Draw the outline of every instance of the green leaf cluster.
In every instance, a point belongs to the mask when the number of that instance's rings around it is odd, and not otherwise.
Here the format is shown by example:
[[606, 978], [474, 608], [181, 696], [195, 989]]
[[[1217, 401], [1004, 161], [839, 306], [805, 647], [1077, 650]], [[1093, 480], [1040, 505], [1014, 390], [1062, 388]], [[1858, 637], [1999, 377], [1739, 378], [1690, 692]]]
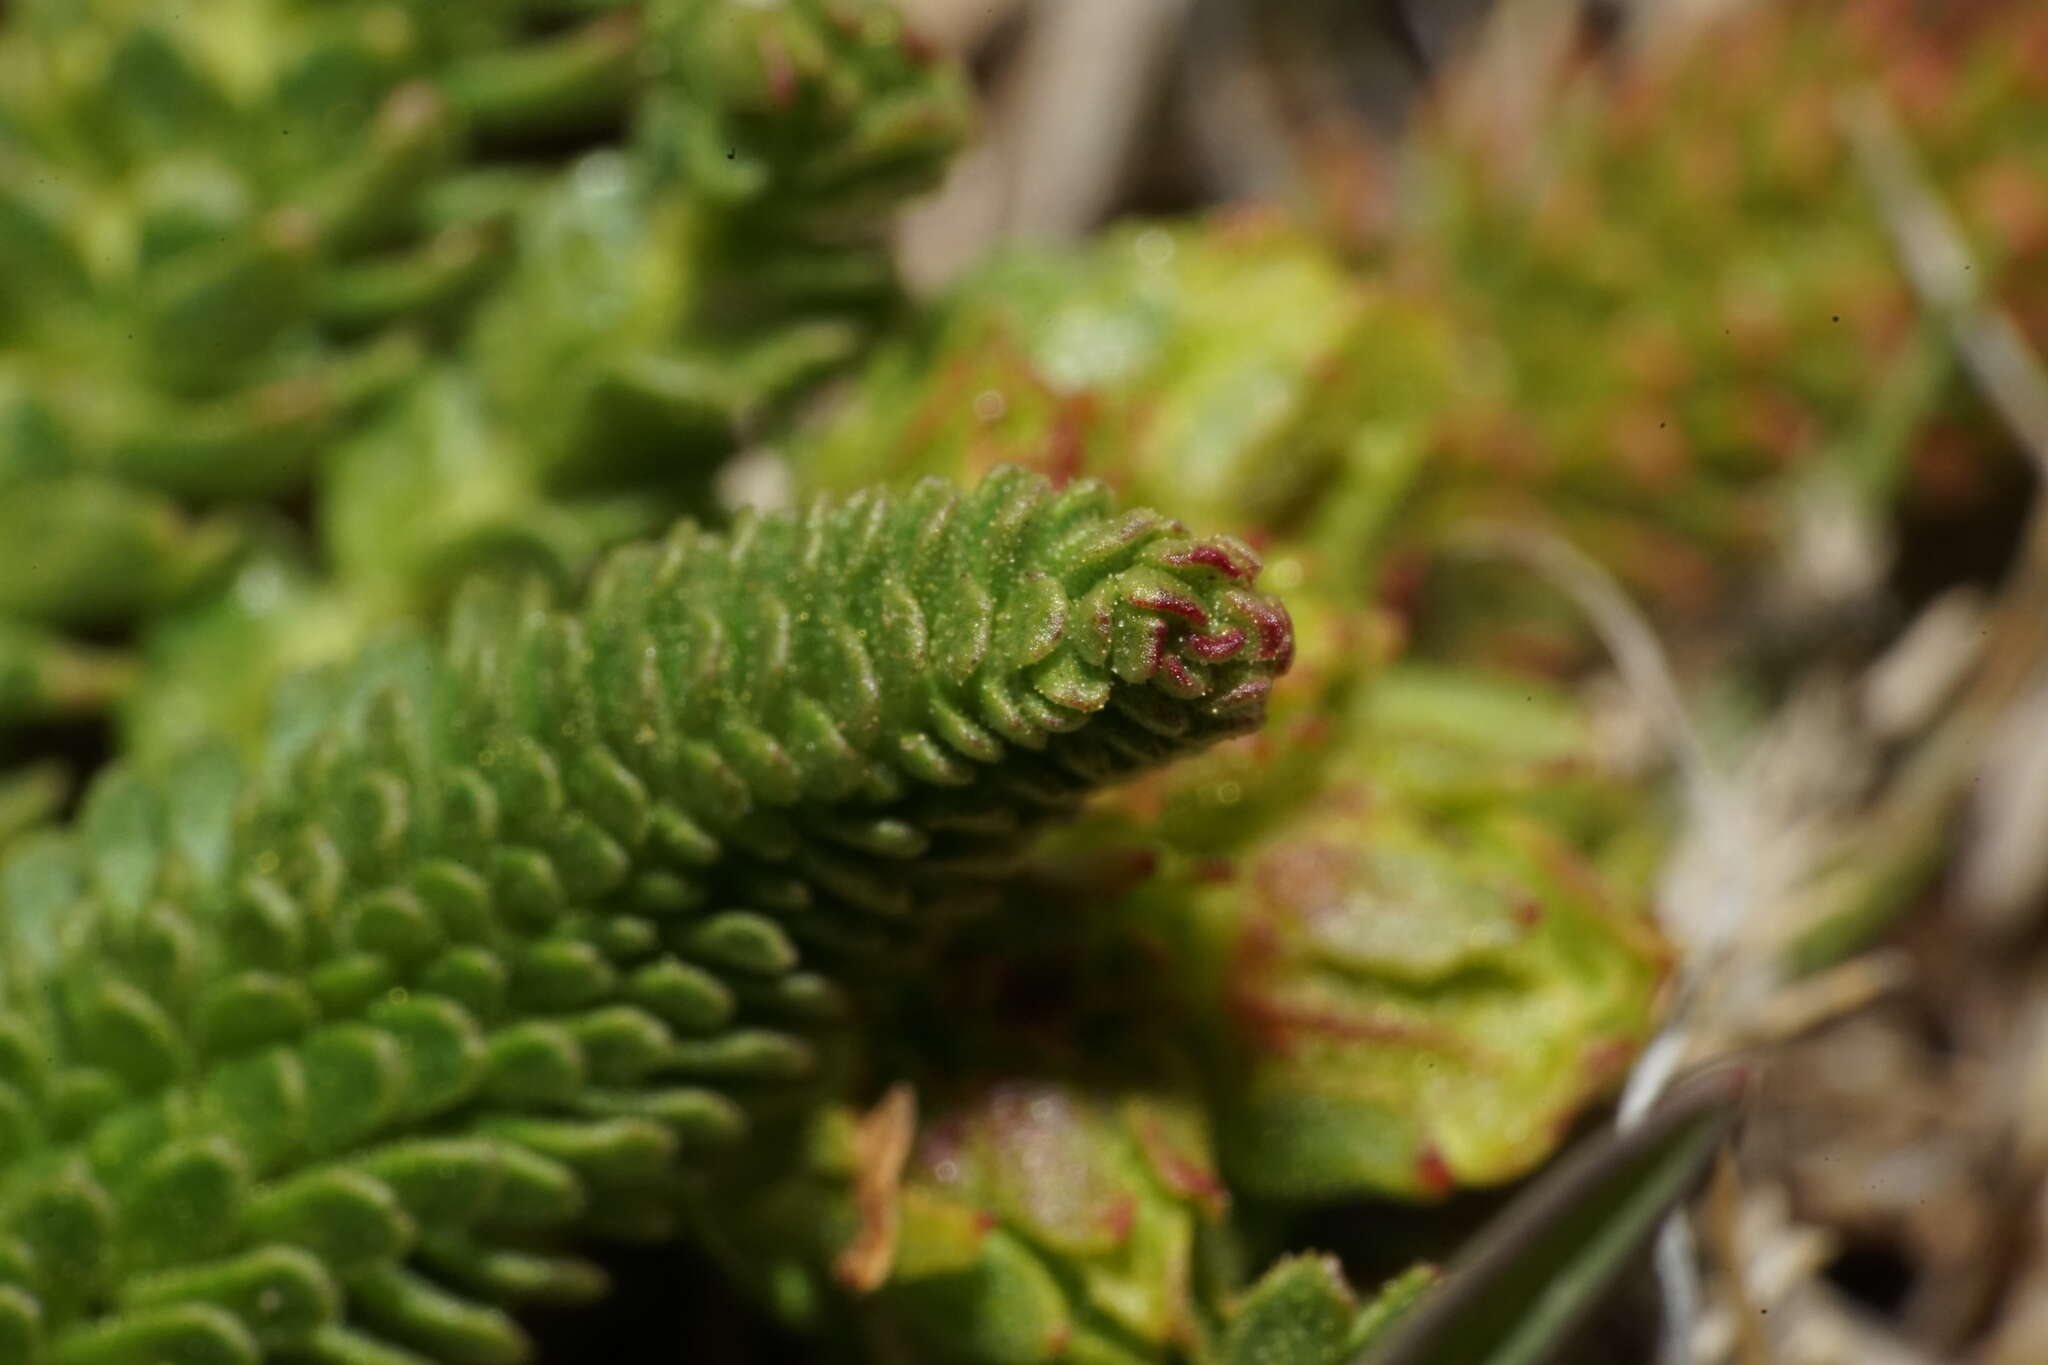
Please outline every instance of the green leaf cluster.
[[1101, 488], [1009, 472], [964, 495], [941, 484], [832, 502], [712, 534], [691, 525], [609, 556], [580, 602], [556, 605], [542, 583], [478, 580], [457, 604], [443, 640], [401, 635], [283, 699], [262, 768], [245, 776], [224, 748], [200, 748], [155, 782], [118, 769], [96, 781], [74, 826], [21, 840], [0, 870], [0, 1117], [0, 1331], [21, 1361], [512, 1360], [526, 1349], [506, 1305], [592, 1295], [603, 1276], [567, 1248], [570, 1234], [673, 1235], [690, 1166], [827, 1087], [862, 984], [985, 893], [1035, 832], [1095, 788], [1253, 727], [1291, 644], [1285, 611], [1251, 587], [1257, 561], [1230, 539], [1193, 540], [1156, 514], [1118, 509]]
[[121, 711], [130, 743], [152, 754], [236, 725], [244, 703], [305, 662], [347, 655], [375, 623], [436, 610], [468, 569], [511, 562], [571, 580], [601, 549], [710, 507], [710, 478], [758, 422], [852, 353], [897, 300], [881, 237], [892, 206], [933, 179], [965, 127], [962, 87], [883, 7], [857, 0], [788, 4], [543, 0], [453, 6], [407, 0], [29, 3], [0, 21], [0, 541], [0, 726]]

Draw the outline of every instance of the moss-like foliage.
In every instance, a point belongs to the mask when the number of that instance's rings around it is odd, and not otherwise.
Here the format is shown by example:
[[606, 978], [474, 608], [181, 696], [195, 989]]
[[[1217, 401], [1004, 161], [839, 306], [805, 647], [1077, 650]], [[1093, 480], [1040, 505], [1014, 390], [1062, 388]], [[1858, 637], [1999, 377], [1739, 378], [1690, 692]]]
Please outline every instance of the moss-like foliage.
[[[845, 362], [897, 297], [884, 234], [892, 207], [936, 179], [966, 126], [964, 83], [877, 0], [801, 0], [767, 7], [726, 0], [529, 0], [452, 7], [432, 0], [234, 0], [196, 7], [171, 0], [27, 0], [0, 13], [0, 544], [0, 648], [0, 726], [96, 715], [132, 695], [128, 737], [151, 757], [198, 734], [237, 729], [237, 702], [309, 658], [346, 656], [371, 624], [433, 613], [476, 563], [521, 563], [573, 578], [603, 549], [707, 509], [713, 471], [758, 424], [828, 367]], [[18, 673], [63, 680], [19, 687]], [[160, 706], [157, 681], [182, 694]]]
[[816, 1078], [845, 1006], [846, 969], [915, 935], [1012, 861], [1034, 831], [1094, 788], [1254, 726], [1292, 644], [1285, 610], [1253, 589], [1256, 560], [1233, 540], [1196, 540], [1154, 513], [1118, 510], [1102, 490], [1007, 471], [964, 495], [936, 483], [746, 522], [724, 537], [690, 527], [610, 557], [578, 605], [558, 607], [540, 589], [484, 583], [461, 599], [444, 641], [399, 640], [283, 699], [269, 767], [246, 780], [219, 751], [201, 751], [156, 786], [118, 772], [97, 783], [76, 826], [25, 841], [0, 870], [6, 981], [0, 1004], [0, 1352], [8, 1360], [253, 1362], [277, 1355], [336, 1362], [516, 1360], [524, 1338], [500, 1305], [596, 1293], [602, 1276], [559, 1245], [573, 1231], [663, 1235], [674, 1230], [673, 1183], [694, 1157], [743, 1137], [752, 1111]]

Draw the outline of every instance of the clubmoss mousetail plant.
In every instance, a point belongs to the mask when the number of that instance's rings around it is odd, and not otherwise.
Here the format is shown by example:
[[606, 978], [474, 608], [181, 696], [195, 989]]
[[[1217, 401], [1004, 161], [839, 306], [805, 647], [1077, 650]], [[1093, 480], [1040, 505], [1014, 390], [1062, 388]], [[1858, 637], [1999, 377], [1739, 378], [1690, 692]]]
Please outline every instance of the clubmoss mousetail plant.
[[965, 494], [935, 481], [742, 522], [725, 536], [689, 526], [613, 554], [574, 604], [522, 583], [478, 582], [460, 596], [443, 637], [400, 637], [301, 693], [260, 772], [244, 776], [221, 754], [203, 750], [154, 783], [117, 769], [97, 782], [75, 824], [22, 841], [0, 873], [0, 1361], [208, 1364], [293, 1359], [356, 1365], [521, 1359], [526, 1343], [509, 1308], [601, 1293], [602, 1274], [572, 1247], [586, 1233], [672, 1234], [672, 1187], [697, 1154], [745, 1140], [754, 1110], [815, 1081], [846, 1018], [848, 971], [907, 950], [947, 912], [972, 903], [1040, 828], [1096, 788], [1255, 726], [1292, 645], [1285, 608], [1255, 590], [1257, 558], [1229, 537], [1197, 539], [1156, 513], [1119, 510], [1103, 488], [1002, 470]]

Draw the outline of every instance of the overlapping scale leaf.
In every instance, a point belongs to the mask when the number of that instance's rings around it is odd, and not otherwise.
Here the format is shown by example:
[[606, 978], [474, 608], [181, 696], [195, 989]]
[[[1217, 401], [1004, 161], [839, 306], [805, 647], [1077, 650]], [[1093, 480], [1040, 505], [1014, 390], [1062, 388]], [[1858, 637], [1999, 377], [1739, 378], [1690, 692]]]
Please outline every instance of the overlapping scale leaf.
[[[796, 935], [895, 934], [912, 907], [1000, 875], [1030, 830], [1092, 788], [1253, 727], [1293, 648], [1286, 611], [1253, 588], [1257, 558], [1229, 538], [1196, 542], [1156, 514], [1116, 511], [1100, 487], [1080, 484], [1056, 494], [1037, 476], [1001, 470], [963, 496], [933, 481], [904, 493], [817, 503], [801, 516], [746, 522], [727, 540], [686, 527], [663, 544], [622, 554], [597, 579], [588, 631], [531, 634], [526, 647], [593, 670], [604, 688], [584, 694], [564, 675], [584, 733], [603, 738], [646, 776], [646, 834], [694, 857], [727, 847], [716, 885], [768, 907], [842, 904], [867, 913], [856, 926], [792, 917]], [[554, 778], [507, 753], [495, 782], [543, 782], [532, 801], [551, 803]], [[635, 892], [656, 899], [689, 892], [653, 884]], [[458, 659], [475, 657], [458, 620]], [[518, 607], [478, 601], [475, 617]], [[497, 702], [509, 711], [530, 703], [506, 693]]]
[[153, 783], [116, 769], [94, 784], [75, 823], [21, 839], [0, 868], [0, 1211], [25, 1358], [257, 1360], [277, 1351], [340, 1359], [393, 1348], [435, 1359], [515, 1360], [526, 1349], [509, 1307], [594, 1293], [602, 1279], [560, 1249], [570, 1235], [675, 1236], [682, 1173], [827, 1082], [846, 1026], [845, 956], [923, 929], [1095, 785], [1253, 726], [1292, 646], [1285, 609], [1253, 588], [1257, 561], [1235, 541], [1190, 539], [1177, 524], [1011, 470], [965, 493], [935, 483], [757, 520], [722, 538], [691, 526], [613, 557], [580, 607], [560, 607], [544, 582], [482, 583], [460, 601], [444, 645], [401, 633], [279, 695], [265, 768], [243, 781], [223, 749], [200, 750]]

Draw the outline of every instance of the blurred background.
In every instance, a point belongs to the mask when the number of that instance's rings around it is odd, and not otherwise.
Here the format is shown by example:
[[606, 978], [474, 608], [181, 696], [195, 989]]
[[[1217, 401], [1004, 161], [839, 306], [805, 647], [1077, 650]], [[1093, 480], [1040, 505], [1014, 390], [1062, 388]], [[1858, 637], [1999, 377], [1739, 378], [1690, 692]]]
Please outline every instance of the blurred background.
[[[1693, 1062], [1745, 1057], [1756, 1075], [1740, 1141], [1692, 1208], [1679, 1271], [1644, 1266], [1570, 1359], [1644, 1361], [1670, 1329], [1693, 1361], [1744, 1365], [2035, 1365], [2048, 1359], [2048, 537], [2038, 493], [2048, 441], [2048, 6], [2011, 0], [901, 0], [919, 38], [718, 47], [683, 3], [646, 39], [632, 3], [544, 6], [546, 21], [392, 27], [373, 3], [334, 7], [339, 42], [290, 3], [269, 29], [224, 2], [179, 31], [197, 47], [284, 113], [252, 132], [150, 40], [101, 41], [148, 4], [0, 3], [0, 618], [0, 844], [73, 806], [81, 777], [117, 750], [149, 760], [206, 733], [249, 731], [274, 680], [353, 649], [374, 623], [436, 607], [461, 569], [506, 557], [568, 580], [603, 547], [675, 516], [787, 500], [791, 489], [1028, 459], [1058, 473], [1100, 472], [1203, 523], [1260, 525], [1309, 639], [1538, 680], [1571, 710], [1570, 744], [1473, 751], [1499, 785], [1570, 785], [1580, 764], [1654, 792], [1661, 832], [1610, 852], [1649, 892], [1669, 952], [1614, 934], [1664, 976], [1651, 1049], [1644, 1002], [1592, 1074], [1534, 1079], [1508, 1151], [1419, 1163], [1305, 1219], [1360, 1285], [1457, 1252], [1560, 1139], [1608, 1125], [1617, 1093]], [[596, 1359], [694, 1323], [700, 1361], [811, 1359], [693, 1258], [637, 1251], [618, 1258], [616, 1305], [539, 1322], [546, 1359]], [[932, 73], [938, 54], [963, 62], [976, 109]], [[1572, 818], [1599, 825], [1610, 798], [1573, 789]], [[1305, 649], [1306, 689], [1345, 665]]]
[[[1464, 335], [1422, 456], [1549, 470], [1547, 521], [1614, 571], [1647, 611], [1715, 769], [1707, 814], [1692, 808], [1690, 839], [1748, 864], [1735, 889], [1706, 887], [1683, 846], [1666, 867], [1661, 900], [1704, 984], [1680, 1014], [1699, 1055], [1760, 1048], [1767, 1059], [1743, 1139], [1695, 1219], [1708, 1288], [1690, 1334], [1698, 1361], [2048, 1361], [2048, 937], [2048, 675], [2042, 672], [2048, 559], [2036, 497], [2048, 430], [2048, 13], [2028, 3], [1488, 0], [1129, 0], [911, 0], [924, 31], [969, 61], [985, 103], [979, 135], [939, 190], [902, 216], [896, 251], [915, 289], [937, 292], [1005, 242], [1075, 243], [1128, 216], [1281, 213], [1347, 257], [1360, 280]], [[1660, 720], [1612, 671], [1491, 594], [1485, 622], [1450, 626], [1481, 651], [1577, 681], [1606, 699], [1614, 745], [1643, 745]], [[1449, 1210], [1333, 1213], [1316, 1230], [1356, 1272], [1455, 1247], [1494, 1201], [1469, 1195]], [[1572, 1359], [1650, 1359], [1658, 1298], [1648, 1274]], [[1390, 320], [1379, 344], [1397, 350], [1431, 344]]]

